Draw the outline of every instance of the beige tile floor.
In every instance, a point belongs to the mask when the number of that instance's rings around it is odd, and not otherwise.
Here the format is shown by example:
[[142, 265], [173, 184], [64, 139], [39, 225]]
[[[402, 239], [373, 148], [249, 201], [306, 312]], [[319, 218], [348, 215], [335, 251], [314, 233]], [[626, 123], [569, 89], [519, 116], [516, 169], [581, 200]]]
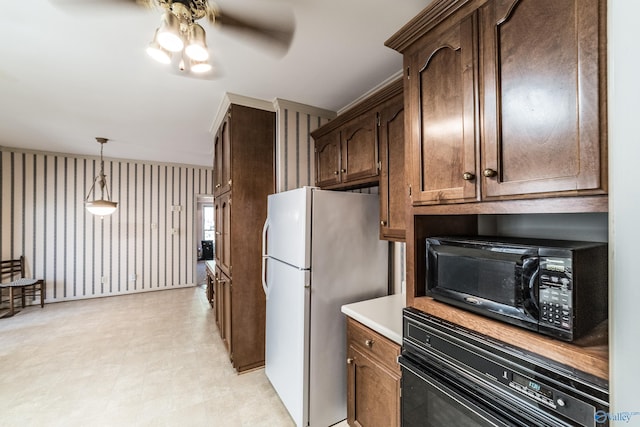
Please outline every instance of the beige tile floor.
[[238, 376], [229, 363], [202, 287], [180, 289], [45, 305], [44, 309], [29, 307], [11, 318], [0, 319], [0, 426], [92, 426], [293, 426], [293, 422], [261, 369]]

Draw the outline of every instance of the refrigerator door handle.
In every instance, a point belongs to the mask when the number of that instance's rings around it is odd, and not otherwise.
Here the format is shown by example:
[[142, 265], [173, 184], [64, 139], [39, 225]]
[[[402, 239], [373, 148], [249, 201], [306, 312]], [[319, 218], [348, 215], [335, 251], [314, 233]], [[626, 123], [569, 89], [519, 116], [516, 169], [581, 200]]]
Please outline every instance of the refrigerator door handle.
[[264, 224], [262, 232], [262, 272], [261, 274], [262, 286], [266, 296], [268, 297], [268, 290], [266, 278], [266, 265], [267, 259], [266, 244], [267, 234], [269, 223], [269, 218], [267, 217]]

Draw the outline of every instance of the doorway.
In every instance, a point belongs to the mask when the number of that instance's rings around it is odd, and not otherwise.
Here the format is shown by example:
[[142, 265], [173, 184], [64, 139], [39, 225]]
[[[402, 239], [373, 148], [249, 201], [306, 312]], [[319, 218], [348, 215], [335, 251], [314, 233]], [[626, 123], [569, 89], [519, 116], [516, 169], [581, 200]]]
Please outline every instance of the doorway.
[[213, 195], [196, 195], [196, 225], [194, 229], [195, 234], [194, 239], [197, 264], [196, 265], [196, 284], [199, 286], [206, 286], [206, 262], [214, 260], [215, 228], [215, 223], [213, 199]]

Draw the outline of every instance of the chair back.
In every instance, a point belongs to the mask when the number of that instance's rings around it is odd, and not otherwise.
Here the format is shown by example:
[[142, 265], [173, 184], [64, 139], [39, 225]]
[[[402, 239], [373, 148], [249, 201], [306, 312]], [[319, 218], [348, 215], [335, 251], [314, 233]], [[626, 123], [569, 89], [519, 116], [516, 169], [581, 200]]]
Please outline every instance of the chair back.
[[24, 266], [24, 256], [22, 256], [18, 259], [10, 260], [4, 260], [0, 261], [0, 283], [10, 282], [20, 278], [24, 278], [25, 271]]

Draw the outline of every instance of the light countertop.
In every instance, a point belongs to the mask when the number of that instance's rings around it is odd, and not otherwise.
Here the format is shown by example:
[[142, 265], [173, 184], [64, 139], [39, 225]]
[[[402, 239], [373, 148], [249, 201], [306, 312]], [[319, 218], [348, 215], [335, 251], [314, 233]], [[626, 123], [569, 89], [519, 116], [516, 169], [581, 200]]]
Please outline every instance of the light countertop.
[[386, 337], [398, 344], [402, 346], [402, 310], [406, 304], [406, 298], [404, 294], [396, 294], [344, 305], [341, 308], [341, 312]]

